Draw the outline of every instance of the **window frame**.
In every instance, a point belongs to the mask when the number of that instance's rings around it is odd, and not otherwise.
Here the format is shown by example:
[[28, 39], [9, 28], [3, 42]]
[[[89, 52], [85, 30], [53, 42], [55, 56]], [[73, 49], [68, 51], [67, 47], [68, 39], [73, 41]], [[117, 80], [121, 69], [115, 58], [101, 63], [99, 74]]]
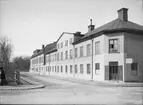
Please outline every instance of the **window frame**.
[[70, 49], [70, 59], [74, 58], [73, 57], [73, 49]]
[[79, 57], [78, 56], [78, 48], [75, 48], [75, 58]]
[[[120, 53], [119, 42], [119, 38], [115, 38], [113, 39], [109, 39], [108, 43], [109, 43], [109, 45], [108, 45], [109, 47], [108, 46], [109, 49], [109, 53]], [[115, 47], [114, 49], [115, 45], [115, 41], [117, 41], [117, 51], [115, 51]], [[110, 45], [111, 41], [113, 41], [113, 44], [111, 44]], [[111, 48], [111, 45], [113, 45], [113, 48]], [[113, 49], [112, 51], [110, 50]]]
[[68, 59], [68, 51], [65, 51], [65, 59]]
[[70, 73], [74, 72], [73, 71], [73, 65], [70, 65]]
[[69, 66], [65, 65], [65, 73], [68, 73], [68, 67]]
[[83, 64], [80, 64], [80, 74], [83, 74], [84, 69]]
[[[91, 74], [91, 66], [89, 62], [87, 65], [87, 74]], [[88, 64], [89, 66], [89, 71], [88, 68]]]
[[100, 63], [95, 63], [95, 74], [97, 74], [97, 71], [101, 70], [100, 69]]
[[87, 44], [86, 47], [86, 55], [89, 56], [91, 55], [91, 44]]
[[80, 46], [80, 57], [83, 57], [83, 46]]
[[95, 44], [95, 54], [100, 54], [101, 53], [100, 50], [100, 41], [96, 41]]
[[75, 67], [75, 74], [79, 73], [78, 72], [78, 68], [77, 65], [73, 66]]
[[63, 66], [61, 66], [61, 73], [63, 73]]

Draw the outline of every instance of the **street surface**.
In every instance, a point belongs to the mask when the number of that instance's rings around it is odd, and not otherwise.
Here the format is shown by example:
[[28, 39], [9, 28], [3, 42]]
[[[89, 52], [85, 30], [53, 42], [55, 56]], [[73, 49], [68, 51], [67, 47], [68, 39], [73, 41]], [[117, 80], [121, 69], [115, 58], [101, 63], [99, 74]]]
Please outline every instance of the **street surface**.
[[0, 104], [95, 104], [114, 105], [143, 105], [143, 87], [114, 87], [102, 86], [86, 85], [86, 84], [70, 82], [71, 81], [59, 80], [51, 77], [45, 76], [34, 75], [28, 74], [24, 74], [21, 76], [27, 76], [27, 78], [31, 78], [31, 79], [41, 83], [45, 85], [45, 88], [29, 90], [24, 90], [10, 91], [0, 91]]

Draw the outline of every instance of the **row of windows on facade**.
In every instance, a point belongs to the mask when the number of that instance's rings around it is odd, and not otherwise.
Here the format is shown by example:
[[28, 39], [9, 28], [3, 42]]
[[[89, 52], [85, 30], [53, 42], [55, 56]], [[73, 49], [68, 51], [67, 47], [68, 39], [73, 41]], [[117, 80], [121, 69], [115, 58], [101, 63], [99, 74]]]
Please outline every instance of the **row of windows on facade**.
[[[110, 39], [109, 42], [109, 53], [115, 53], [119, 52], [119, 48], [118, 39]], [[57, 58], [55, 53], [54, 55], [48, 57], [47, 62], [50, 61], [48, 62], [53, 61], [57, 61], [55, 60], [60, 61], [58, 60], [63, 60], [63, 52], [59, 53], [57, 53]], [[81, 46], [79, 49], [80, 52], [78, 56], [78, 48], [75, 48], [75, 58], [78, 57], [83, 57], [84, 55], [84, 46]], [[100, 54], [100, 41], [96, 42], [95, 43], [95, 54]], [[72, 59], [73, 57], [73, 52], [72, 48], [69, 52], [69, 58], [68, 55], [68, 51], [65, 51], [65, 59]], [[87, 44], [86, 47], [86, 56], [90, 56], [91, 54], [91, 44]]]
[[[115, 53], [119, 52], [119, 46], [118, 39], [110, 39], [109, 42], [109, 53]], [[54, 54], [47, 56], [46, 61], [46, 62], [63, 60], [63, 52], [55, 54]], [[81, 46], [79, 49], [80, 52], [78, 56], [78, 48], [75, 48], [75, 58], [79, 57], [83, 57], [84, 55], [84, 46]], [[72, 59], [73, 57], [73, 50], [72, 48], [69, 52], [69, 58], [68, 55], [68, 51], [65, 51], [65, 59]], [[96, 42], [95, 43], [95, 54], [100, 54], [100, 41]], [[91, 44], [87, 44], [86, 47], [86, 56], [90, 56], [91, 54]], [[44, 61], [43, 59], [42, 62]], [[36, 63], [38, 63], [37, 61]]]
[[[46, 66], [46, 71], [52, 72], [50, 71], [55, 72], [59, 72], [63, 73], [63, 66], [48, 66], [50, 67]], [[134, 75], [138, 75], [138, 63], [131, 63], [131, 74]], [[84, 67], [82, 63], [81, 65], [80, 63], [79, 68], [78, 70], [78, 65], [74, 65], [74, 71], [76, 74], [79, 73], [83, 74], [84, 73]], [[69, 70], [67, 65], [66, 64], [65, 67], [65, 73], [73, 73], [73, 65], [69, 65], [69, 66]], [[86, 71], [85, 72], [88, 74], [92, 73], [91, 72], [91, 65], [90, 64], [86, 64]], [[100, 63], [95, 63], [95, 74], [98, 73], [97, 70], [100, 70]], [[40, 71], [43, 70], [43, 67], [38, 67]], [[117, 73], [117, 69], [116, 72], [114, 69], [113, 73]]]
[[39, 64], [44, 62], [44, 57], [43, 56], [36, 58], [32, 59], [32, 64], [38, 64], [39, 62]]
[[[48, 66], [50, 67], [46, 67], [46, 71], [50, 71], [49, 72], [51, 71], [54, 72], [59, 72], [63, 73], [64, 71], [63, 70], [63, 66]], [[79, 73], [83, 74], [84, 72], [84, 67], [82, 63], [81, 65], [80, 63], [79, 68], [78, 70], [78, 65], [74, 65], [74, 73]], [[69, 69], [67, 65], [65, 65], [65, 73], [73, 73], [73, 65], [69, 65]], [[89, 74], [91, 73], [91, 65], [90, 64], [86, 64], [86, 73]], [[98, 69], [99, 71], [100, 67], [100, 64], [99, 63], [95, 63], [95, 72], [96, 74]]]
[[[56, 54], [54, 54], [50, 56], [47, 57], [47, 62], [59, 60], [63, 60], [63, 52], [59, 53], [58, 52], [56, 57]], [[69, 58], [68, 55], [68, 51], [65, 51], [65, 59], [72, 59], [73, 57], [73, 49], [70, 49], [69, 54]], [[99, 54], [100, 52], [100, 42], [96, 42], [95, 45], [95, 54]], [[89, 43], [86, 47], [87, 51], [86, 49], [87, 54], [85, 55], [90, 56], [91, 54], [91, 46]], [[80, 52], [79, 57], [83, 57], [84, 55], [84, 46], [81, 46], [79, 49]], [[78, 48], [75, 48], [75, 58], [78, 57]]]
[[[65, 40], [65, 46], [71, 45], [73, 41], [73, 38], [68, 39], [70, 40]], [[57, 44], [57, 49], [62, 48], [63, 48], [63, 42]], [[69, 44], [68, 45], [68, 43], [69, 43]]]

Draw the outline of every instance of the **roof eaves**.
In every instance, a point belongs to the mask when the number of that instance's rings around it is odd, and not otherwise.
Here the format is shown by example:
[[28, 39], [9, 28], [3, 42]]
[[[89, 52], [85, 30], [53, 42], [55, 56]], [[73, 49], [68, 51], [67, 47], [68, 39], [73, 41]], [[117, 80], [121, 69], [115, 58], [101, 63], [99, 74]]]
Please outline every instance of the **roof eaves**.
[[103, 34], [115, 33], [124, 32], [132, 33], [139, 34], [143, 35], [143, 30], [131, 29], [125, 28], [122, 28], [118, 29], [113, 29], [107, 30], [103, 30], [97, 33], [89, 35], [86, 37], [80, 39], [73, 43], [73, 45], [77, 44], [90, 39], [97, 37]]

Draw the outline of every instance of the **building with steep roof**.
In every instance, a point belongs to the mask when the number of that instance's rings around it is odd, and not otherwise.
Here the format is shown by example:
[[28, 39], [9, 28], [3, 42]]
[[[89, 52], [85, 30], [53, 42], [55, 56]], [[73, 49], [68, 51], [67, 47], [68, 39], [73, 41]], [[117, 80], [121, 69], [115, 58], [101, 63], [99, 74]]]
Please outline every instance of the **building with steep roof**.
[[[41, 74], [58, 76], [65, 77], [79, 78], [98, 81], [113, 80], [126, 82], [129, 81], [143, 81], [143, 26], [139, 25], [128, 20], [128, 8], [123, 8], [118, 11], [118, 18], [100, 27], [96, 28], [95, 29], [91, 19], [91, 24], [88, 27], [88, 32], [84, 34], [79, 33], [81, 32], [72, 33], [64, 32], [55, 43], [50, 44], [40, 50], [36, 50], [31, 59], [31, 67], [30, 71], [35, 72]], [[41, 60], [34, 60], [42, 58], [42, 63], [38, 63]], [[33, 61], [37, 62], [38, 65], [33, 65]]]

